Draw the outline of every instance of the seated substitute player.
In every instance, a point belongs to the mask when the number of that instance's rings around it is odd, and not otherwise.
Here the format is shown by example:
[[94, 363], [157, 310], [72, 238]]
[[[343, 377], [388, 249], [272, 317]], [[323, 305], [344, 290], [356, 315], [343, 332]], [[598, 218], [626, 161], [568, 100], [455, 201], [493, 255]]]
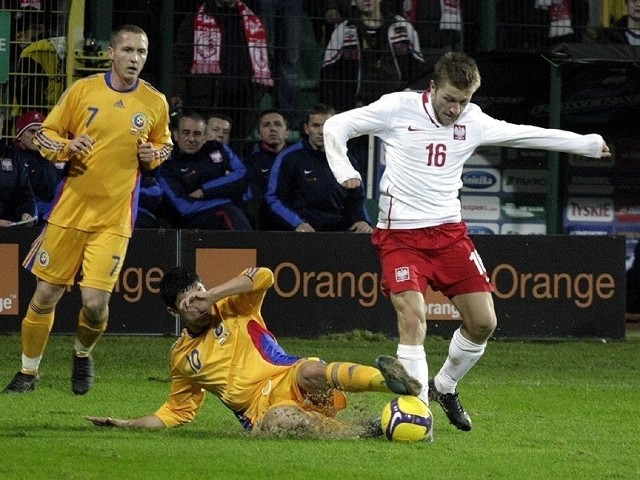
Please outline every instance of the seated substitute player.
[[[362, 187], [355, 189], [346, 189], [337, 182], [329, 166], [324, 148], [323, 125], [335, 112], [334, 107], [319, 103], [308, 109], [304, 130], [307, 138], [281, 151], [272, 166], [265, 195], [265, 199], [272, 213], [273, 230], [292, 230], [298, 232], [337, 231], [349, 231], [357, 233], [371, 233], [370, 221], [365, 206], [365, 193]], [[352, 167], [357, 169], [357, 161], [349, 156]]]
[[208, 113], [206, 124], [205, 137], [206, 141], [216, 140], [226, 145], [230, 145], [230, 138], [232, 126], [232, 121], [231, 117], [225, 114], [216, 112]]
[[177, 145], [170, 157], [160, 168], [158, 174], [158, 182], [164, 193], [175, 227], [220, 230], [253, 230], [252, 225], [241, 207], [242, 197], [247, 188], [246, 169], [241, 161], [229, 147], [216, 140], [206, 141], [205, 133], [206, 125], [204, 118], [196, 111], [183, 111], [172, 134]]
[[45, 118], [41, 112], [35, 111], [30, 111], [21, 115], [16, 122], [16, 132], [15, 147], [12, 151], [12, 156], [23, 163], [27, 171], [35, 197], [39, 222], [47, 217], [52, 207], [57, 188], [65, 174], [64, 170], [65, 162], [51, 162], [41, 154], [34, 140], [37, 132]]
[[179, 315], [186, 327], [170, 352], [171, 391], [168, 399], [155, 413], [134, 419], [120, 419], [108, 417], [85, 417], [98, 426], [159, 428], [175, 426], [191, 422], [202, 405], [207, 391], [218, 397], [235, 415], [246, 430], [256, 432], [290, 430], [321, 434], [325, 425], [340, 425], [332, 417], [346, 406], [346, 398], [342, 391], [356, 392], [375, 391], [414, 395], [422, 388], [419, 382], [410, 376], [395, 358], [383, 355], [376, 359], [377, 368], [346, 362], [325, 363], [317, 358], [297, 357], [284, 352], [266, 326], [261, 314], [261, 308], [266, 292], [275, 283], [272, 271], [266, 268], [250, 268], [223, 284], [207, 291], [197, 273], [178, 266], [166, 273], [160, 285], [160, 293], [170, 313]]
[[257, 212], [258, 223], [260, 230], [271, 230], [273, 222], [271, 218], [272, 214], [264, 197], [268, 184], [271, 168], [280, 152], [288, 146], [287, 140], [290, 134], [287, 117], [278, 110], [271, 109], [261, 112], [258, 119], [257, 128], [261, 140], [256, 146], [252, 153], [245, 158], [245, 165], [247, 169], [248, 189], [244, 197], [248, 210]]
[[[0, 227], [12, 226], [19, 222], [26, 222], [25, 225], [30, 226], [37, 220], [37, 214], [36, 201], [27, 170], [23, 159], [18, 158], [1, 144], [0, 145]], [[0, 141], [2, 138], [4, 123], [4, 115], [0, 113]]]

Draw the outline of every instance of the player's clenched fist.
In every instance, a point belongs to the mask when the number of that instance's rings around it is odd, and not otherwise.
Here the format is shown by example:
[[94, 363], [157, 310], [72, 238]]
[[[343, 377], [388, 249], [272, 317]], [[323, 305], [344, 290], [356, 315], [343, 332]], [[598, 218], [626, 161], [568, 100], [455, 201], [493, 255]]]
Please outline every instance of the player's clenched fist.
[[73, 139], [66, 144], [65, 149], [68, 154], [72, 154], [78, 156], [83, 156], [89, 153], [93, 150], [93, 146], [96, 141], [88, 135], [84, 133]]
[[138, 147], [137, 156], [139, 161], [145, 164], [149, 164], [153, 161], [154, 157], [153, 147], [152, 143], [148, 142], [143, 142], [139, 138], [138, 143]]

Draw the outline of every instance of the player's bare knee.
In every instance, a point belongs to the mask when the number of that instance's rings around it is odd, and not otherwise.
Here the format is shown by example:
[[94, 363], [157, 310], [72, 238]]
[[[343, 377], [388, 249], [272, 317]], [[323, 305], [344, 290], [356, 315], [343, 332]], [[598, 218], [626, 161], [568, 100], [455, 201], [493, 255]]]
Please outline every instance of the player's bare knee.
[[297, 380], [300, 387], [304, 390], [310, 392], [321, 390], [324, 390], [329, 387], [326, 379], [326, 373], [327, 364], [323, 362], [314, 360], [308, 360], [302, 364], [298, 372]]
[[492, 335], [495, 330], [497, 326], [497, 319], [495, 315], [491, 315], [486, 318], [485, 321], [480, 323], [480, 333], [487, 339]]
[[65, 291], [65, 286], [57, 285], [53, 285], [40, 280], [38, 283], [32, 299], [40, 308], [55, 307]]
[[93, 324], [101, 324], [105, 322], [108, 315], [108, 305], [110, 296], [109, 293], [94, 289], [86, 289], [81, 292], [83, 312], [87, 320], [88, 321]]
[[468, 333], [471, 338], [470, 339], [476, 343], [482, 343], [491, 337], [497, 325], [496, 317], [486, 317], [488, 318], [477, 319], [473, 322], [465, 322], [463, 327]]
[[83, 302], [83, 313], [86, 319], [89, 323], [97, 326], [103, 324], [107, 321], [108, 311], [108, 305], [104, 303], [100, 302]]
[[482, 342], [479, 341], [478, 343], [481, 343], [489, 339], [493, 333], [495, 329], [495, 326], [483, 325], [478, 330], [475, 336], [479, 339], [477, 340], [482, 339]]

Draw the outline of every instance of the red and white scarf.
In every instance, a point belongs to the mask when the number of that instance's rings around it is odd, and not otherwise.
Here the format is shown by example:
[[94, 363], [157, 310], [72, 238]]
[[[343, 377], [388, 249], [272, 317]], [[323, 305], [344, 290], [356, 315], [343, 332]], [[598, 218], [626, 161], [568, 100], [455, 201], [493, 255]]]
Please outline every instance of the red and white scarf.
[[535, 4], [535, 8], [540, 9], [548, 9], [549, 13], [550, 26], [549, 33], [550, 38], [558, 37], [572, 34], [573, 30], [571, 24], [571, 11], [570, 0], [536, 0]]
[[441, 9], [440, 30], [462, 30], [461, 4], [459, 0], [441, 0]]
[[[199, 8], [194, 20], [194, 47], [191, 74], [221, 74], [222, 33], [220, 25], [216, 17], [204, 12], [204, 3]], [[239, 14], [242, 18], [245, 37], [247, 43], [253, 74], [253, 81], [264, 86], [273, 86], [273, 80], [270, 71], [268, 57], [267, 34], [261, 20], [243, 2], [239, 1], [235, 4]]]
[[30, 8], [38, 10], [42, 10], [42, 1], [40, 0], [20, 0], [19, 4], [19, 8], [24, 9]]

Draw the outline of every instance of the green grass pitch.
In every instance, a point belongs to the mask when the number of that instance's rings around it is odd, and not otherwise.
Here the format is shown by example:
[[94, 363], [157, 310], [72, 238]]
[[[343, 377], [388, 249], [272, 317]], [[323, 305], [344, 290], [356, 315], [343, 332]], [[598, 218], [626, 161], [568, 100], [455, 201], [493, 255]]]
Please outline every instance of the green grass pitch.
[[[296, 479], [437, 479], [640, 479], [638, 439], [640, 431], [640, 332], [634, 331], [621, 341], [598, 342], [593, 340], [546, 342], [490, 341], [484, 357], [459, 385], [462, 402], [475, 421], [472, 432], [459, 432], [449, 425], [439, 406], [432, 405], [435, 421], [435, 443], [395, 444], [382, 439], [326, 439], [256, 438], [243, 433], [236, 419], [211, 395], [199, 415], [191, 425], [158, 431], [101, 429], [83, 419], [84, 415], [131, 417], [153, 412], [165, 399], [169, 388], [167, 368], [168, 349], [175, 338], [105, 336], [94, 351], [97, 379], [91, 393], [77, 398], [70, 391], [71, 337], [52, 336], [41, 367], [42, 380], [36, 391], [26, 395], [0, 395], [0, 479], [154, 479]], [[320, 356], [328, 361], [349, 360], [371, 365], [378, 354], [395, 354], [395, 342], [379, 336], [356, 332], [312, 340], [280, 339], [280, 343], [292, 354]], [[390, 394], [349, 394], [350, 407], [340, 417], [351, 422], [377, 417]], [[19, 366], [20, 341], [17, 335], [0, 336], [0, 389], [7, 383]], [[429, 336], [426, 345], [432, 375], [446, 356], [448, 341]]]

